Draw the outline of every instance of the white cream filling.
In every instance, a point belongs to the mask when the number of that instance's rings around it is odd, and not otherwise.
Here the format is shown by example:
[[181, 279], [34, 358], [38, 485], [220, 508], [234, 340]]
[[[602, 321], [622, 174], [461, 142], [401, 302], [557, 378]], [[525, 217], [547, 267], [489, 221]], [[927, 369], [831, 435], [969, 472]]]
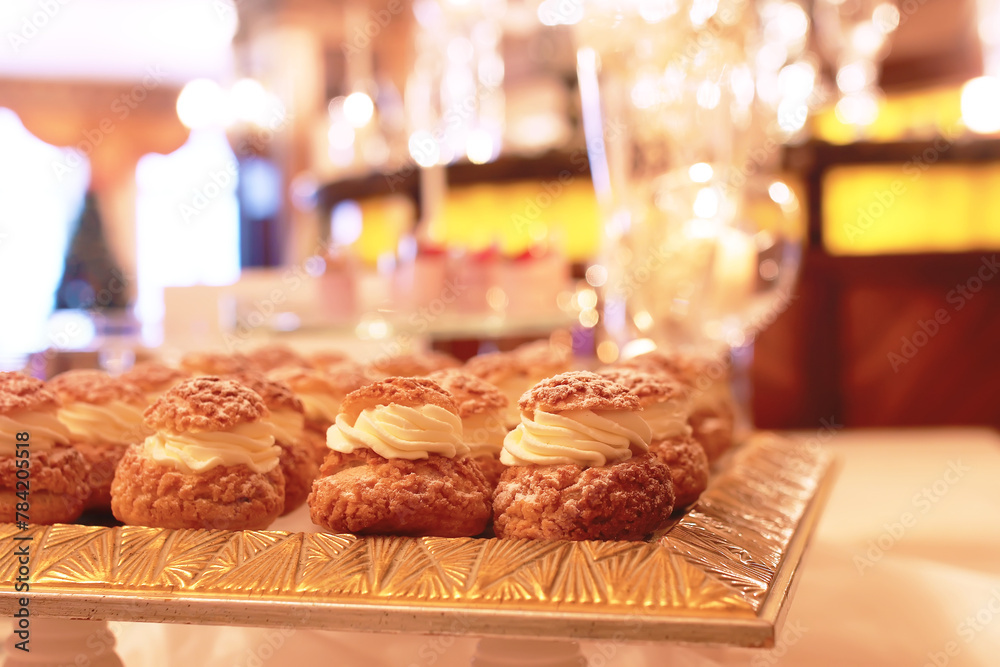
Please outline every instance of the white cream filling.
[[6, 415], [0, 415], [0, 456], [12, 457], [16, 456], [18, 433], [28, 433], [28, 442], [31, 451], [50, 451], [56, 444], [63, 445], [69, 444], [71, 437], [69, 430], [57, 417], [55, 412], [22, 411]]
[[74, 438], [89, 442], [105, 442], [115, 444], [133, 444], [141, 441], [151, 432], [143, 424], [143, 407], [134, 405], [118, 400], [114, 400], [104, 404], [91, 404], [79, 401], [66, 404], [58, 412], [58, 418], [67, 427]]
[[303, 414], [292, 410], [275, 410], [264, 420], [272, 425], [275, 440], [287, 445], [292, 446], [298, 443], [303, 438], [305, 419]]
[[522, 422], [506, 436], [500, 458], [505, 465], [556, 465], [573, 464], [585, 466], [600, 466], [627, 460], [634, 454], [648, 451], [651, 435], [650, 429], [638, 412], [616, 411], [571, 410], [558, 413], [535, 411], [533, 416], [522, 415]]
[[335, 397], [328, 394], [310, 393], [297, 393], [303, 404], [306, 417], [311, 420], [318, 421], [322, 421], [331, 424], [335, 423], [341, 404], [341, 399]]
[[649, 424], [653, 441], [691, 435], [691, 429], [688, 422], [689, 413], [684, 401], [667, 401], [646, 406], [642, 413], [643, 419]]
[[385, 458], [419, 459], [426, 458], [432, 453], [451, 458], [458, 458], [469, 454], [471, 448], [463, 442], [463, 426], [458, 416], [444, 408], [434, 405], [427, 405], [417, 408], [392, 404], [365, 410], [359, 415], [354, 425], [349, 425], [345, 416], [341, 413], [327, 434], [327, 444], [330, 449], [344, 453], [349, 453], [362, 448], [370, 449]]
[[470, 415], [462, 419], [463, 433], [463, 438], [474, 457], [497, 454], [501, 451], [505, 437], [510, 430], [507, 426], [503, 413], [500, 408]]
[[257, 473], [267, 473], [278, 465], [281, 449], [276, 446], [273, 426], [266, 422], [242, 423], [227, 431], [206, 431], [175, 433], [158, 432], [146, 438], [143, 444], [143, 452], [146, 457], [158, 463], [171, 466], [185, 473], [200, 473], [222, 465], [226, 466], [245, 465]]

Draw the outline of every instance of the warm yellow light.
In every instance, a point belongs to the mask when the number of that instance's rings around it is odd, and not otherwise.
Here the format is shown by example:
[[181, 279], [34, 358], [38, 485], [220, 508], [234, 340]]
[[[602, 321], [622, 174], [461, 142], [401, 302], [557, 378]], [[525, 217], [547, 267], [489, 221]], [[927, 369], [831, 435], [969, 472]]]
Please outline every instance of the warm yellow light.
[[769, 186], [768, 191], [770, 198], [776, 203], [783, 205], [791, 201], [792, 195], [791, 191], [787, 184], [780, 181], [775, 181]]
[[697, 218], [693, 218], [684, 223], [683, 228], [683, 234], [685, 238], [692, 239], [711, 239], [717, 236], [721, 226], [718, 220], [710, 220]]
[[719, 3], [718, 0], [694, 0], [689, 13], [689, 17], [693, 26], [700, 26], [705, 24], [717, 12]]
[[358, 338], [362, 340], [378, 340], [385, 339], [390, 334], [391, 330], [388, 323], [380, 316], [377, 315], [373, 317], [364, 319], [356, 325], [355, 332]]
[[971, 79], [962, 87], [961, 102], [962, 118], [967, 127], [974, 132], [982, 134], [990, 134], [1000, 131], [1000, 79], [988, 76]]
[[718, 213], [720, 204], [718, 191], [710, 187], [706, 187], [699, 190], [693, 206], [693, 212], [698, 218], [708, 219], [713, 217]]
[[469, 134], [466, 147], [468, 160], [475, 164], [483, 164], [490, 161], [493, 157], [493, 151], [494, 147], [492, 137], [489, 132], [482, 130], [476, 130]]
[[410, 135], [408, 143], [409, 152], [411, 156], [418, 165], [422, 167], [429, 167], [437, 164], [440, 157], [440, 149], [434, 137], [428, 131], [417, 131]]
[[594, 309], [599, 301], [596, 293], [593, 289], [585, 289], [580, 291], [577, 298], [578, 303], [582, 309]]
[[793, 2], [785, 2], [779, 9], [776, 18], [777, 29], [779, 30], [783, 41], [792, 42], [803, 38], [809, 30], [809, 21], [808, 17], [802, 8]]
[[696, 99], [699, 106], [706, 109], [715, 109], [721, 101], [721, 90], [718, 84], [712, 81], [704, 81], [698, 88], [696, 94]]
[[836, 82], [839, 89], [845, 93], [858, 93], [865, 89], [874, 78], [874, 65], [868, 61], [855, 61], [840, 68], [836, 76]]
[[658, 88], [657, 84], [653, 78], [648, 76], [640, 77], [631, 90], [630, 96], [633, 104], [640, 109], [645, 109], [650, 107], [657, 103], [658, 99]]
[[878, 102], [874, 96], [867, 92], [860, 92], [845, 96], [835, 106], [836, 117], [843, 123], [858, 127], [865, 127], [872, 124], [877, 119], [879, 111]]
[[654, 320], [651, 314], [645, 310], [639, 310], [633, 317], [633, 321], [638, 329], [643, 332], [649, 331], [652, 327], [654, 323]]
[[678, 7], [678, 3], [670, 0], [639, 0], [639, 12], [644, 21], [651, 24], [660, 22], [677, 12]]
[[599, 264], [593, 264], [587, 270], [585, 275], [587, 283], [595, 287], [601, 287], [607, 282], [608, 276], [608, 272], [607, 268]]
[[[932, 140], [938, 136], [948, 136], [965, 131], [966, 127], [962, 121], [961, 102], [961, 85], [947, 85], [938, 87], [923, 89], [907, 93], [896, 93], [878, 100], [878, 116], [873, 124], [865, 128], [865, 137], [872, 141], [896, 141], [919, 138]], [[825, 141], [838, 144], [846, 144], [857, 140], [857, 128], [843, 122], [834, 108], [818, 112], [813, 118], [815, 135]]]
[[873, 22], [878, 29], [884, 34], [892, 32], [898, 27], [901, 17], [898, 8], [892, 3], [887, 2], [879, 5], [873, 10]]
[[265, 89], [257, 80], [245, 78], [236, 82], [231, 89], [230, 97], [234, 114], [242, 120], [261, 125], [266, 124], [270, 99]]
[[939, 252], [965, 252], [1000, 248], [1000, 202], [982, 194], [1000, 190], [1000, 167], [989, 163], [964, 165], [936, 163], [951, 147], [951, 143], [939, 142], [904, 169], [897, 165], [874, 165], [833, 168], [823, 182], [823, 237], [826, 248], [833, 255], [867, 255]]
[[811, 94], [815, 86], [816, 73], [815, 69], [809, 62], [800, 61], [784, 66], [780, 71], [778, 77], [778, 84], [782, 97], [803, 100], [807, 99]]
[[707, 183], [712, 177], [714, 172], [712, 166], [707, 163], [702, 162], [692, 165], [689, 169], [689, 176], [692, 181], [698, 183]]
[[618, 360], [619, 354], [619, 350], [618, 346], [614, 341], [606, 340], [597, 345], [596, 352], [597, 356], [600, 361], [605, 364], [611, 364]]
[[885, 41], [885, 35], [873, 22], [863, 22], [858, 25], [851, 31], [850, 38], [850, 42], [851, 46], [855, 52], [871, 57], [878, 53]]
[[789, 98], [781, 101], [778, 106], [777, 111], [777, 122], [782, 131], [791, 134], [799, 131], [804, 127], [809, 115], [809, 109], [807, 104], [801, 99]]
[[368, 124], [372, 118], [374, 111], [374, 104], [371, 98], [366, 94], [362, 92], [356, 92], [349, 95], [344, 99], [343, 106], [343, 113], [348, 122], [355, 128], [361, 128]]
[[177, 99], [176, 110], [180, 121], [188, 128], [197, 129], [219, 124], [226, 125], [228, 102], [227, 95], [217, 83], [208, 79], [195, 79], [184, 86]]
[[651, 338], [643, 338], [630, 341], [623, 346], [621, 352], [621, 357], [625, 359], [629, 359], [652, 351], [656, 349], [656, 344]]

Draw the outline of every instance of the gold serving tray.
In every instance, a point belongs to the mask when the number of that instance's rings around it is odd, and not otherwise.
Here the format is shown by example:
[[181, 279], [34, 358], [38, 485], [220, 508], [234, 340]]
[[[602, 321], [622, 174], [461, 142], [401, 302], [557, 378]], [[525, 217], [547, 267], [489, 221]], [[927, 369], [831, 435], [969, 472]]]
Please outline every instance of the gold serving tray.
[[754, 647], [772, 645], [790, 596], [802, 555], [832, 483], [831, 460], [824, 452], [773, 434], [755, 434], [727, 460], [699, 501], [659, 538], [648, 542], [574, 542], [462, 538], [403, 538], [264, 531], [174, 530], [126, 526], [113, 528], [72, 525], [32, 526], [21, 532], [12, 524], [0, 524], [0, 614], [13, 614], [23, 593], [15, 593], [17, 537], [30, 537], [30, 608], [33, 616], [154, 622], [303, 627], [322, 629], [565, 638], [702, 642]]

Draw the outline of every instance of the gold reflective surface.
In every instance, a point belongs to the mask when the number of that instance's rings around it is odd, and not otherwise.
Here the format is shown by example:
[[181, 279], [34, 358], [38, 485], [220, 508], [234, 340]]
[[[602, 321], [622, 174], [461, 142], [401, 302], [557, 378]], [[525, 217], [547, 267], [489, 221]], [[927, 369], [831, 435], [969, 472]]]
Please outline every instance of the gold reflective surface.
[[0, 525], [0, 611], [12, 611], [22, 593], [16, 593], [18, 537], [30, 537], [32, 614], [63, 617], [283, 626], [411, 632], [696, 641], [755, 646], [771, 643], [797, 565], [831, 479], [829, 458], [822, 452], [777, 436], [759, 433], [732, 455], [696, 506], [653, 542], [562, 542], [465, 538], [406, 538], [258, 531], [174, 530], [127, 526], [110, 528], [71, 525], [37, 526], [19, 532], [13, 524]]

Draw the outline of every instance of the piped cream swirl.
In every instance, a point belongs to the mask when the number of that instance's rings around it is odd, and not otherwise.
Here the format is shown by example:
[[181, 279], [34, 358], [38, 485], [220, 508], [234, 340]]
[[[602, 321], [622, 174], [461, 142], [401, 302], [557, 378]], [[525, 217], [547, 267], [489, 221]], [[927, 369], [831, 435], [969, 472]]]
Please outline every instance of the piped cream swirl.
[[506, 425], [503, 413], [500, 409], [496, 409], [470, 415], [462, 419], [463, 439], [469, 447], [472, 456], [495, 455], [501, 451], [505, 437], [510, 430]]
[[146, 457], [160, 464], [171, 466], [184, 473], [202, 473], [218, 466], [246, 465], [256, 473], [267, 473], [279, 464], [280, 448], [275, 446], [274, 427], [268, 422], [242, 423], [226, 431], [200, 431], [179, 433], [157, 432], [143, 442], [143, 452]]
[[693, 392], [691, 402], [693, 412], [707, 411], [710, 412], [723, 412], [728, 411], [733, 402], [732, 393], [728, 382], [724, 379], [712, 382], [709, 386], [702, 390], [700, 389]]
[[523, 394], [533, 386], [531, 380], [522, 375], [515, 375], [501, 379], [493, 384], [505, 395], [508, 400], [508, 405], [504, 410], [504, 415], [505, 423], [508, 429], [513, 429], [520, 421], [520, 412], [518, 406], [519, 400]]
[[500, 458], [505, 465], [559, 465], [574, 464], [588, 467], [605, 465], [628, 460], [634, 454], [648, 451], [651, 435], [650, 429], [639, 413], [628, 411], [605, 411], [575, 410], [553, 413], [536, 410], [531, 418], [523, 414], [521, 423], [506, 436]]
[[275, 440], [289, 446], [297, 444], [303, 436], [305, 419], [302, 413], [287, 409], [285, 410], [274, 410], [266, 420], [270, 423], [273, 429]]
[[113, 400], [103, 404], [92, 404], [78, 401], [66, 404], [58, 410], [58, 419], [67, 427], [74, 438], [88, 442], [99, 442], [124, 445], [142, 441], [151, 432], [143, 425], [143, 407], [134, 405], [118, 400]]
[[652, 441], [691, 435], [692, 431], [688, 423], [688, 411], [681, 402], [673, 401], [666, 401], [645, 406], [642, 416], [649, 426], [652, 434]]
[[335, 423], [340, 408], [341, 400], [328, 394], [314, 393], [297, 393], [303, 404], [305, 414], [308, 419], [316, 421], [322, 421], [331, 424]]
[[358, 449], [367, 448], [387, 459], [397, 458], [411, 460], [428, 458], [431, 453], [451, 458], [459, 458], [469, 454], [471, 448], [463, 442], [463, 426], [458, 416], [442, 407], [430, 404], [417, 408], [393, 404], [363, 410], [352, 427], [344, 414], [338, 415], [336, 422], [327, 432], [327, 444], [330, 449], [347, 454]]
[[66, 445], [70, 442], [71, 434], [64, 424], [57, 417], [55, 412], [25, 411], [6, 415], [0, 415], [0, 456], [16, 457], [17, 434], [26, 431], [29, 435], [30, 450], [35, 451], [50, 451], [56, 444]]

